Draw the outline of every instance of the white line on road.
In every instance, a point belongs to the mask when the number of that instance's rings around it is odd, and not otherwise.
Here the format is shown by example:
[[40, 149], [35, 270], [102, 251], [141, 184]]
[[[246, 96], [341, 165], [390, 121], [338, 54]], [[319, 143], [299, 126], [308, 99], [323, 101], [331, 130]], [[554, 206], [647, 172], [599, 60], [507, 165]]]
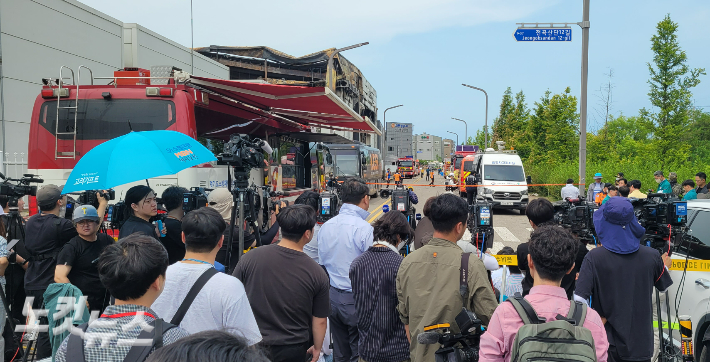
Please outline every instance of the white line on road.
[[520, 240], [506, 227], [494, 227], [495, 233], [495, 235], [499, 236], [503, 241], [510, 242], [520, 242]]

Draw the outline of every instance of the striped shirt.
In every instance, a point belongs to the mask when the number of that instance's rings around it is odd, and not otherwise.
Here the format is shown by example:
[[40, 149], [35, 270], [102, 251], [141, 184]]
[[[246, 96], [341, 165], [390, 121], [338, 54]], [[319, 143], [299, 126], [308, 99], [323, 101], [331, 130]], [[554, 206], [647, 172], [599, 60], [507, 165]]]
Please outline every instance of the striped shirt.
[[[137, 339], [143, 328], [153, 321], [157, 315], [153, 310], [144, 306], [134, 305], [109, 305], [104, 312], [105, 317], [98, 318], [89, 325], [84, 338], [84, 351], [85, 361], [94, 362], [122, 362], [132, 347], [131, 343]], [[163, 335], [163, 345], [171, 344], [189, 335], [186, 331], [179, 327], [175, 327], [166, 331]], [[68, 336], [61, 344], [54, 358], [54, 362], [73, 362], [67, 360], [67, 350]], [[106, 343], [105, 347], [102, 343]]]
[[397, 310], [398, 301], [396, 287], [396, 276], [403, 257], [388, 247], [378, 247], [372, 246], [364, 253], [355, 259], [351, 265], [349, 275], [351, 281], [358, 318], [359, 342], [358, 349], [361, 359], [370, 362], [399, 362], [409, 359], [410, 351], [403, 323], [399, 317]]

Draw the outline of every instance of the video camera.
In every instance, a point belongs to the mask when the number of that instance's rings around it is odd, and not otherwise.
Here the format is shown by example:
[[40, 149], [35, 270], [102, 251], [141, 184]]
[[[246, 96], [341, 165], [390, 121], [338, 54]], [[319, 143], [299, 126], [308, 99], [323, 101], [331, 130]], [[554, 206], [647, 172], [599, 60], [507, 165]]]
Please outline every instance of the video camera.
[[420, 333], [417, 337], [418, 344], [441, 344], [440, 348], [435, 353], [435, 362], [477, 362], [479, 359], [479, 353], [480, 337], [483, 332], [482, 323], [472, 311], [462, 308], [462, 311], [455, 317], [455, 321], [460, 331], [458, 334], [453, 334], [450, 330], [450, 324], [444, 324], [443, 334], [433, 330], [431, 330], [442, 325], [431, 326], [424, 328], [425, 332]]
[[186, 213], [198, 209], [202, 207], [207, 206], [207, 192], [212, 191], [212, 189], [209, 189], [197, 187], [192, 187], [189, 192], [183, 193], [183, 211]]
[[568, 199], [559, 202], [554, 206], [555, 214], [554, 219], [556, 223], [564, 228], [569, 230], [581, 240], [587, 243], [592, 243], [596, 241], [597, 235], [593, 221], [593, 213], [597, 208], [595, 203], [589, 202], [584, 199]]
[[469, 206], [469, 216], [467, 226], [471, 234], [472, 240], [470, 241], [476, 245], [479, 240], [481, 245], [480, 249], [482, 253], [486, 251], [485, 250], [492, 247], [494, 237], [492, 205], [484, 199], [477, 199], [475, 203]]
[[[98, 209], [99, 205], [99, 197], [103, 197], [108, 201], [115, 200], [115, 190], [111, 189], [105, 192], [101, 190], [87, 190], [82, 192], [69, 194], [66, 199], [64, 217], [71, 221], [73, 217], [73, 213], [77, 206], [86, 205], [90, 205]], [[69, 195], [77, 196], [75, 198]], [[100, 195], [97, 197], [97, 193]]]
[[657, 193], [659, 194], [648, 194], [648, 199], [630, 199], [634, 207], [636, 216], [639, 222], [646, 230], [646, 232], [641, 240], [641, 244], [657, 249], [660, 253], [672, 252], [671, 246], [678, 246], [681, 244], [683, 235], [687, 233], [687, 202], [678, 199], [670, 194]]
[[[36, 196], [37, 186], [30, 186], [30, 183], [43, 183], [44, 179], [37, 178], [38, 175], [30, 174], [24, 174], [22, 178], [18, 179], [7, 178], [0, 172], [0, 176], [4, 181], [0, 185], [0, 195], [8, 196], [9, 201], [8, 205], [11, 207], [17, 207], [17, 203], [19, 198], [29, 195], [30, 196]], [[17, 183], [12, 184], [13, 181]]]
[[224, 144], [223, 152], [217, 156], [218, 164], [233, 166], [235, 169], [235, 179], [237, 187], [242, 188], [248, 187], [249, 175], [249, 169], [264, 166], [264, 155], [262, 150], [270, 155], [273, 151], [266, 141], [257, 138], [251, 139], [247, 134], [232, 134], [228, 142]]
[[411, 204], [409, 196], [409, 190], [402, 185], [397, 185], [391, 193], [392, 199], [392, 210], [396, 210], [401, 212], [407, 216], [410, 212], [411, 208]]

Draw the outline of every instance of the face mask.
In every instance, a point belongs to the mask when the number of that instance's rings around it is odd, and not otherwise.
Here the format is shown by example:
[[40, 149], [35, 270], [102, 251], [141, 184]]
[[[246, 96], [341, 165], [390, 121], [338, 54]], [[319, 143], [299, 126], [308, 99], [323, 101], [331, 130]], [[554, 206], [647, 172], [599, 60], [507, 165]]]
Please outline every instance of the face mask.
[[615, 180], [618, 181], [621, 179], [618, 177], [617, 176]]
[[656, 179], [656, 181], [659, 185], [661, 183], [661, 179]]

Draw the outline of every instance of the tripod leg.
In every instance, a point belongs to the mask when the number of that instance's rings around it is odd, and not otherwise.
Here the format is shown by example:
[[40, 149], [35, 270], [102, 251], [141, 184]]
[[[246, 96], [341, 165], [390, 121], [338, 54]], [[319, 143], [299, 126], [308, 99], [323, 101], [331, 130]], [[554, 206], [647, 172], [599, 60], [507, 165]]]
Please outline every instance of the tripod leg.
[[658, 323], [659, 343], [658, 356], [657, 354], [656, 362], [663, 358], [662, 357], [664, 353], [665, 349], [663, 334], [663, 325], [662, 327], [663, 320], [661, 315], [660, 296], [659, 290], [655, 289], [656, 306], [657, 322]]
[[239, 211], [239, 248], [237, 258], [237, 264], [244, 253], [244, 210], [245, 192], [240, 190], [239, 197], [239, 203], [238, 207]]

